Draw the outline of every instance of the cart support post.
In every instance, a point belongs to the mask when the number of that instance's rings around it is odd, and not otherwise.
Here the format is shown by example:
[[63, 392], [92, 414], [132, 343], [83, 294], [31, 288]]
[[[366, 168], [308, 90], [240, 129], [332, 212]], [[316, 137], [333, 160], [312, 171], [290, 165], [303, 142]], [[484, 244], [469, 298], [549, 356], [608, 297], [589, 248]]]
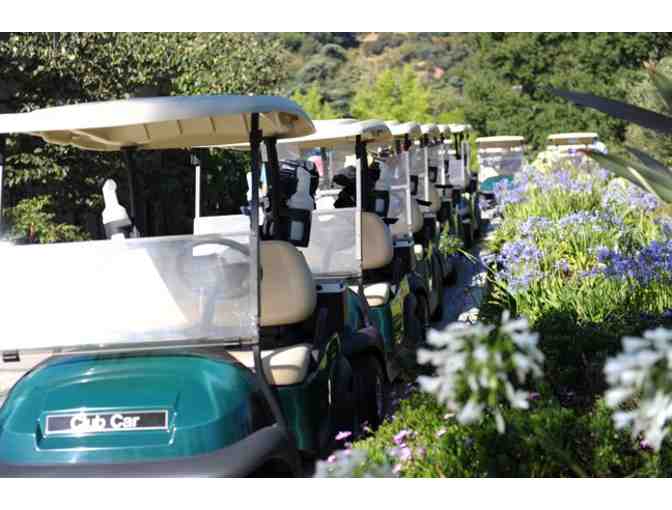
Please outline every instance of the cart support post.
[[[279, 174], [279, 166], [276, 142], [276, 140], [268, 138], [264, 140], [268, 158], [268, 166], [266, 174], [268, 193], [271, 195], [272, 213], [273, 218], [277, 225], [280, 214], [280, 197]], [[278, 240], [280, 233], [278, 228], [274, 228], [274, 238]]]
[[3, 212], [3, 203], [2, 199], [4, 190], [4, 173], [6, 153], [6, 135], [2, 134], [0, 136], [0, 235], [2, 235], [4, 231]]
[[138, 225], [138, 218], [136, 212], [136, 199], [135, 192], [136, 170], [136, 163], [134, 155], [135, 147], [129, 147], [123, 149], [124, 158], [126, 162], [129, 200], [130, 216], [134, 227], [130, 235], [132, 237], [136, 238], [140, 236], [138, 230], [143, 233], [145, 230], [145, 225]]
[[[260, 128], [260, 118], [258, 113], [251, 113], [250, 137], [251, 159], [251, 183], [252, 187], [250, 209], [250, 266], [252, 282], [250, 299], [256, 300], [258, 310], [261, 314], [261, 305], [259, 284], [263, 276], [260, 265], [259, 240], [259, 190], [261, 167], [260, 149], [263, 139], [263, 134]], [[293, 443], [294, 439], [289, 429], [276, 395], [267, 382], [263, 366], [258, 338], [252, 347], [255, 367], [255, 374], [273, 415], [279, 426], [285, 430]], [[257, 332], [260, 327], [257, 322]]]
[[195, 217], [196, 219], [200, 218], [201, 212], [201, 162], [197, 154], [191, 153], [190, 157], [190, 161], [192, 165], [195, 169], [195, 205], [194, 203], [195, 211]]

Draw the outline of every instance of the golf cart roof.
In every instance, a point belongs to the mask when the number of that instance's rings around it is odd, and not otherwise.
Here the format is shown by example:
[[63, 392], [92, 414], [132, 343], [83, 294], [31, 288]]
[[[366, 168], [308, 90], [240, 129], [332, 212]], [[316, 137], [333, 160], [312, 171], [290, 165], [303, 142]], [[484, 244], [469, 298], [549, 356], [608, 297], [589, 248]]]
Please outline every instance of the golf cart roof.
[[47, 142], [100, 151], [115, 151], [124, 148], [155, 149], [182, 148], [240, 143], [249, 141], [251, 113], [260, 113], [260, 127], [264, 136], [281, 138], [303, 136], [314, 132], [314, 127], [308, 115], [295, 103], [287, 98], [267, 96], [201, 95], [141, 98], [86, 103], [39, 109], [32, 112], [0, 115], [0, 133], [25, 133], [42, 137]]
[[439, 138], [440, 134], [440, 131], [437, 125], [432, 123], [428, 123], [430, 124], [425, 124], [421, 125], [421, 131], [423, 135], [428, 135], [433, 138]]
[[407, 135], [408, 135], [411, 140], [419, 139], [422, 135], [422, 131], [419, 124], [412, 122], [399, 123], [396, 121], [386, 121], [386, 124], [390, 130], [394, 138], [402, 138]]
[[568, 145], [591, 144], [598, 141], [599, 137], [597, 133], [591, 132], [579, 132], [575, 133], [561, 133], [549, 135], [547, 139], [550, 144], [559, 145]]
[[347, 142], [354, 143], [358, 135], [363, 142], [373, 142], [388, 141], [392, 139], [392, 133], [386, 124], [382, 121], [374, 119], [363, 121], [358, 121], [354, 119], [341, 119], [337, 120], [314, 121], [315, 132], [307, 136], [282, 140], [280, 143], [294, 144], [302, 148], [329, 147]]
[[525, 142], [525, 138], [521, 136], [495, 136], [491, 137], [482, 137], [475, 139], [480, 148], [509, 148], [522, 146]]
[[448, 124], [451, 133], [456, 134], [466, 132], [470, 130], [471, 126], [467, 124]]

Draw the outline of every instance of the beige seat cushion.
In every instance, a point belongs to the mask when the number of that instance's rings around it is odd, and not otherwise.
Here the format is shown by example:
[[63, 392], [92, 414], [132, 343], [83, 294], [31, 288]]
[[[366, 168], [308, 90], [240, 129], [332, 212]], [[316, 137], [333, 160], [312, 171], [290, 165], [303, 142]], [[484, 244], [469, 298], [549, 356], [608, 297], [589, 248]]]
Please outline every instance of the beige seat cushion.
[[[289, 385], [301, 383], [305, 378], [308, 372], [310, 362], [311, 348], [310, 344], [298, 344], [298, 345], [272, 350], [266, 350], [261, 352], [262, 364], [266, 378], [272, 385]], [[254, 370], [254, 359], [252, 351], [228, 351], [232, 356], [243, 365]]]
[[362, 266], [364, 270], [380, 268], [388, 265], [393, 260], [393, 241], [390, 231], [378, 215], [370, 212], [362, 212]]
[[[364, 295], [367, 300], [368, 305], [371, 307], [381, 306], [385, 304], [389, 301], [391, 294], [391, 284], [384, 282], [364, 286]], [[358, 293], [360, 288], [357, 286], [350, 286], [350, 288], [353, 292]]]
[[261, 264], [262, 268], [260, 326], [276, 326], [294, 324], [304, 321], [313, 313], [317, 300], [315, 284], [312, 274], [302, 253], [291, 243], [283, 241], [264, 241], [260, 243]]
[[[412, 223], [411, 228], [411, 233], [417, 233], [422, 229], [424, 221], [423, 216], [418, 203], [416, 201], [416, 197], [411, 197], [411, 219]], [[408, 233], [408, 228], [406, 222], [406, 214], [405, 199], [402, 203], [401, 210], [398, 221], [391, 226], [391, 233], [395, 236], [400, 236]]]
[[431, 204], [427, 209], [430, 213], [436, 213], [440, 210], [441, 206], [441, 198], [434, 184], [430, 182], [428, 186], [429, 190], [429, 197]]

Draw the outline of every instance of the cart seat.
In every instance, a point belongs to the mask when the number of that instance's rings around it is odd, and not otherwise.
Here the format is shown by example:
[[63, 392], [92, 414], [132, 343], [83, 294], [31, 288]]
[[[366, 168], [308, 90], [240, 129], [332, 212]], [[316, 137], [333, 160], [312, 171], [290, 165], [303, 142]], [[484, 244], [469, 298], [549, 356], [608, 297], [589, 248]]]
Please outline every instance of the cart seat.
[[438, 192], [434, 184], [430, 182], [428, 185], [429, 193], [429, 200], [432, 204], [426, 208], [427, 211], [436, 214], [440, 210], [442, 202]]
[[392, 261], [394, 253], [393, 242], [390, 232], [382, 220], [377, 214], [369, 212], [362, 212], [362, 266], [363, 270], [367, 270], [381, 268], [387, 266]]
[[316, 306], [317, 296], [313, 276], [303, 255], [294, 245], [285, 241], [262, 241], [260, 245], [260, 255], [262, 271], [261, 291], [260, 327], [297, 324], [307, 319], [312, 315]]
[[[301, 383], [307, 375], [310, 363], [311, 353], [311, 348], [310, 344], [298, 344], [293, 346], [269, 350], [264, 350], [261, 352], [262, 364], [264, 370], [264, 374], [269, 383], [273, 385], [280, 386], [296, 384]], [[250, 369], [254, 369], [254, 363], [253, 352], [250, 350], [240, 351], [227, 351], [239, 362]]]
[[[390, 283], [385, 282], [379, 283], [364, 285], [364, 295], [369, 306], [372, 307], [383, 306], [389, 301], [391, 294], [391, 287]], [[357, 286], [350, 286], [350, 288], [353, 292], [358, 293], [360, 288]]]
[[[317, 298], [314, 281], [309, 267], [302, 253], [291, 243], [284, 241], [262, 241], [260, 245], [260, 260], [262, 269], [261, 290], [260, 326], [282, 326], [300, 323], [310, 317], [315, 309]], [[194, 234], [233, 233], [238, 232], [245, 233], [249, 231], [249, 217], [242, 215], [223, 215], [196, 218], [194, 222]]]
[[[411, 200], [412, 204], [411, 215], [412, 226], [411, 233], [417, 233], [423, 228], [424, 220], [419, 206], [413, 197]], [[408, 229], [406, 221], [406, 214], [405, 199], [402, 203], [401, 210], [398, 221], [391, 226], [391, 233], [395, 236], [401, 236], [407, 233]]]

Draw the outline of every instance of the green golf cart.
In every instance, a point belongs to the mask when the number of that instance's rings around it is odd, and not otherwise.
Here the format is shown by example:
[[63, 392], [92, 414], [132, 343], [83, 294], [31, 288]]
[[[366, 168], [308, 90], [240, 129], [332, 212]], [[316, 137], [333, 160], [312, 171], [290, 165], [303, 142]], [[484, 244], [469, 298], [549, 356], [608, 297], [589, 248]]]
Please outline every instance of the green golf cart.
[[[195, 96], [133, 99], [73, 105], [0, 116], [0, 134], [32, 134], [46, 141], [91, 150], [124, 152], [129, 162], [129, 215], [119, 199], [114, 181], [105, 182], [103, 221], [108, 240], [0, 247], [0, 304], [3, 310], [0, 337], [3, 370], [43, 358], [9, 385], [0, 408], [0, 476], [199, 476], [302, 475], [305, 461], [327, 453], [335, 433], [356, 422], [354, 380], [340, 332], [325, 328], [325, 309], [306, 259], [300, 250], [310, 246], [311, 219], [317, 172], [309, 165], [280, 165], [276, 155], [276, 140], [311, 134], [315, 128], [305, 113], [291, 100], [270, 96]], [[249, 142], [251, 149], [251, 185], [249, 215], [201, 216], [197, 200], [193, 234], [145, 238], [136, 226], [133, 193], [138, 151], [183, 148]], [[260, 215], [259, 189], [262, 159], [272, 192]]]
[[[386, 125], [376, 120], [360, 122], [352, 119], [315, 121], [316, 132], [309, 136], [280, 141], [277, 148], [280, 161], [314, 161], [321, 171], [316, 197], [316, 209], [312, 213], [311, 243], [302, 250], [317, 284], [317, 294], [325, 303], [324, 327], [341, 335], [343, 347], [353, 369], [358, 416], [373, 429], [385, 418], [387, 385], [398, 376], [400, 369], [399, 356], [402, 343], [412, 334], [419, 335], [414, 300], [406, 277], [395, 266], [392, 238], [386, 222], [390, 191], [380, 187], [378, 163], [369, 160], [367, 151], [372, 144], [390, 143], [391, 135]], [[410, 344], [417, 344], [417, 338], [411, 338]]]
[[511, 181], [516, 173], [521, 171], [526, 162], [525, 157], [525, 138], [521, 136], [495, 136], [477, 138], [476, 142], [478, 150], [479, 169], [479, 188], [481, 194], [489, 204], [494, 204], [494, 190], [497, 183], [504, 180]]

